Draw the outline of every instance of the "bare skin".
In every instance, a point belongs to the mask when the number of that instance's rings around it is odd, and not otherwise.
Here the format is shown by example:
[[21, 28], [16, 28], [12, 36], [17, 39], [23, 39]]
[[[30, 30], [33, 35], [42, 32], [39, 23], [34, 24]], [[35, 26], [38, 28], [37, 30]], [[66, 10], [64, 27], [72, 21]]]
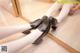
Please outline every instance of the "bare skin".
[[77, 5], [74, 5], [69, 14], [72, 15], [76, 12], [79, 11], [80, 11], [80, 4], [75, 4]]

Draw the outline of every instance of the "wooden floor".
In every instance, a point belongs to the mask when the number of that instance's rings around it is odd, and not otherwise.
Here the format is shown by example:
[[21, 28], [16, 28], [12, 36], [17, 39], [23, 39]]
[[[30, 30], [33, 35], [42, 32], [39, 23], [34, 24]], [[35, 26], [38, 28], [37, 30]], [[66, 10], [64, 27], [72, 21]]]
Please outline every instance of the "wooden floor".
[[51, 32], [55, 35], [56, 35], [57, 39], [58, 38], [73, 48], [80, 52], [80, 37], [79, 39], [80, 35], [80, 20], [79, 16], [80, 18], [80, 13], [76, 14], [72, 16], [68, 16], [66, 20], [62, 21], [64, 22], [60, 24], [60, 25], [55, 32]]
[[[63, 52], [68, 53], [70, 53], [62, 47], [60, 46], [49, 38], [47, 37], [45, 37], [43, 43], [38, 46], [30, 45], [27, 46], [23, 48], [18, 52], [16, 53], [33, 53], [31, 52], [36, 53], [50, 53], [48, 52], [53, 53], [53, 52], [56, 53], [60, 53], [58, 52], [65, 53]], [[22, 19], [18, 17], [13, 16], [9, 13], [7, 11], [3, 11], [3, 13], [5, 17], [2, 17], [6, 20], [6, 24], [3, 24], [5, 23], [1, 20], [3, 22], [0, 22], [0, 26], [12, 26], [20, 24], [25, 24], [27, 22]], [[6, 38], [0, 40], [0, 44], [5, 43], [5, 39], [7, 43], [8, 42], [13, 40], [18, 39], [24, 36], [22, 33], [16, 33], [18, 34], [10, 35], [10, 37], [6, 37]], [[7, 24], [9, 25], [6, 25]]]
[[[79, 37], [80, 37], [79, 33], [79, 29], [78, 29], [80, 24], [79, 23], [80, 19], [78, 19], [75, 21], [76, 17], [77, 16], [78, 17], [80, 16], [78, 15], [76, 15], [72, 17], [68, 18], [71, 19], [69, 20], [68, 21], [72, 24], [70, 24], [66, 22], [66, 24], [69, 26], [66, 26], [62, 24], [61, 25], [59, 28], [61, 28], [61, 32], [60, 29], [56, 29], [60, 31], [56, 31], [55, 36], [63, 41], [72, 47], [79, 51], [80, 51], [80, 48], [79, 43], [80, 43], [79, 39], [80, 41]], [[27, 46], [23, 48], [18, 52], [16, 53], [71, 53], [65, 49], [54, 41], [47, 37], [45, 37], [43, 42], [39, 45], [38, 46], [30, 45]], [[51, 4], [42, 2], [36, 2], [38, 1], [31, 3], [27, 3], [27, 0], [19, 0], [23, 2], [21, 2], [21, 7], [22, 13], [26, 20], [27, 19], [31, 21], [32, 21], [39, 18], [43, 13], [44, 15], [44, 11], [45, 13], [50, 6], [51, 6]], [[24, 21], [22, 18], [13, 16], [13, 15], [2, 9], [2, 11], [4, 15], [4, 17], [3, 17], [6, 21], [7, 22], [3, 22], [5, 21], [0, 19], [0, 26], [6, 26], [13, 25], [11, 26], [20, 24], [24, 24], [28, 21]], [[10, 41], [20, 38], [24, 36], [22, 33], [18, 33], [13, 35], [12, 35], [9, 37], [3, 38], [5, 39], [0, 40], [0, 43], [5, 43], [5, 40], [7, 40], [7, 42]], [[75, 33], [76, 31], [77, 30], [77, 33], [79, 35], [76, 35], [76, 33], [72, 34], [74, 33], [70, 31], [73, 31], [73, 29]], [[72, 30], [70, 30], [68, 32], [68, 28]], [[65, 33], [61, 33], [64, 31], [65, 29]], [[77, 25], [78, 27], [77, 28], [76, 30], [76, 27]], [[74, 21], [76, 22], [74, 23], [72, 22]], [[62, 28], [63, 25], [64, 28]], [[72, 20], [73, 21], [69, 21], [71, 20]], [[75, 17], [74, 19], [73, 17], [74, 17]], [[75, 27], [75, 25], [76, 23], [76, 25]], [[72, 27], [73, 25], [74, 27]], [[66, 33], [67, 32], [69, 33]], [[61, 35], [58, 35], [59, 34]]]
[[[80, 48], [79, 43], [80, 45], [80, 38], [79, 40], [80, 34], [80, 22], [79, 24], [80, 20], [79, 16], [80, 18], [80, 13], [76, 13], [78, 14], [74, 14], [73, 16], [68, 16], [66, 20], [63, 21], [63, 24], [62, 22], [58, 28], [55, 33], [52, 32], [53, 35], [55, 35], [55, 37], [59, 38], [61, 40], [76, 50], [80, 52]], [[36, 1], [31, 1], [33, 2], [29, 1], [31, 2], [24, 0], [19, 1], [22, 3], [20, 3], [21, 7], [22, 13], [25, 18], [31, 21], [35, 20], [36, 19], [40, 18], [41, 15], [45, 13], [52, 4], [51, 2], [51, 4], [49, 3], [40, 2]], [[26, 10], [27, 9], [29, 10]], [[56, 16], [56, 15], [55, 14], [55, 16]], [[27, 17], [28, 17], [29, 18], [27, 18]]]
[[[27, 21], [24, 21], [24, 20], [18, 17], [13, 16], [12, 14], [11, 14], [3, 8], [0, 8], [1, 14], [0, 15], [2, 16], [0, 17], [0, 25], [2, 27], [2, 26], [5, 26], [6, 27], [7, 26], [23, 25], [26, 24]], [[22, 33], [17, 33], [12, 35], [10, 35], [10, 37], [7, 37], [3, 39], [2, 38], [0, 39], [0, 45], [1, 43], [5, 43], [5, 40], [7, 42], [8, 41], [14, 40], [23, 36], [23, 35]], [[2, 14], [2, 15], [1, 14]]]

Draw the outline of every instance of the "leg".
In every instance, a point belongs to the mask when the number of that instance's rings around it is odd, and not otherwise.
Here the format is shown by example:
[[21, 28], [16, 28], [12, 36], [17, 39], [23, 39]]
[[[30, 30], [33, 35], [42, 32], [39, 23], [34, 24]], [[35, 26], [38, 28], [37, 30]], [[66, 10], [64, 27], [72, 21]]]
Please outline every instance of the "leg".
[[[8, 48], [8, 53], [14, 53], [25, 46], [34, 42], [42, 33], [40, 30], [36, 29], [37, 30], [34, 30], [28, 35], [20, 39], [10, 42], [0, 45], [1, 46], [7, 46]], [[11, 49], [12, 48], [14, 49]]]
[[[49, 28], [50, 24], [49, 23], [49, 19], [45, 20], [44, 21], [36, 30], [32, 30], [30, 34], [20, 39], [10, 42], [3, 44], [0, 45], [1, 46], [7, 46], [8, 48], [8, 53], [14, 53], [25, 46], [29, 44], [34, 43], [34, 41], [37, 41], [35, 40], [39, 38], [40, 37], [44, 37], [41, 35], [46, 35], [48, 33], [47, 29]], [[11, 48], [12, 48], [12, 49], [11, 50]]]
[[[42, 22], [44, 19], [38, 19], [34, 21], [29, 24], [30, 23], [26, 23], [25, 25], [11, 26], [4, 26], [0, 27], [0, 33], [1, 37], [0, 38], [3, 37], [7, 37], [6, 36], [14, 34], [18, 32], [22, 32], [26, 30], [33, 29], [37, 28]], [[2, 35], [3, 35], [4, 36], [2, 36]]]
[[0, 38], [3, 38], [16, 33], [18, 32], [22, 32], [31, 28], [30, 24], [26, 24], [24, 25], [12, 26], [0, 26]]
[[60, 13], [58, 17], [55, 18], [59, 21], [57, 22], [61, 22], [68, 14], [73, 6], [73, 4], [64, 4]]
[[62, 4], [60, 4], [56, 2], [48, 9], [48, 11], [44, 14], [48, 16], [48, 17], [52, 15], [51, 14], [57, 11], [61, 8]]

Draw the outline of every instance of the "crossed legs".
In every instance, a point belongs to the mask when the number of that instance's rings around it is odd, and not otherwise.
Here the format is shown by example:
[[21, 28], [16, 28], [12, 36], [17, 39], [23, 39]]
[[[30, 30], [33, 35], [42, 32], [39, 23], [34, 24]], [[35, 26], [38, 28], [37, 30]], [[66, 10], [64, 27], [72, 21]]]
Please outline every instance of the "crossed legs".
[[[21, 49], [23, 47], [26, 45], [30, 44], [30, 43], [33, 43], [38, 37], [41, 36], [42, 33], [44, 33], [40, 30], [38, 29], [33, 30], [30, 34], [20, 39], [0, 45], [0, 46], [7, 46], [8, 47], [8, 53], [15, 53], [17, 50]], [[61, 20], [63, 20], [68, 14], [69, 13], [70, 9], [73, 6], [72, 4], [69, 5], [69, 4], [63, 5], [63, 7], [58, 17], [55, 18], [58, 20], [58, 22], [61, 22]], [[53, 7], [49, 9], [50, 11], [47, 12], [46, 14], [47, 16], [52, 16], [50, 15], [51, 14], [51, 12], [57, 11], [62, 5], [59, 5], [59, 4], [55, 4], [55, 5], [53, 5]], [[55, 10], [52, 10], [53, 8], [55, 8]], [[55, 5], [56, 5], [57, 7], [55, 8]], [[15, 49], [11, 49], [11, 48], [15, 48]], [[4, 32], [5, 30], [2, 29]], [[8, 32], [6, 31], [5, 33], [7, 34], [6, 32]], [[30, 26], [28, 28], [25, 28], [28, 29]], [[58, 6], [60, 6], [60, 7], [58, 7]], [[42, 25], [45, 26], [45, 25]], [[58, 5], [58, 6], [57, 5]], [[13, 30], [14, 31], [14, 30]], [[16, 30], [17, 31], [17, 30]], [[22, 30], [23, 31], [23, 30]], [[9, 31], [10, 32], [10, 31]], [[38, 35], [37, 35], [38, 34]]]

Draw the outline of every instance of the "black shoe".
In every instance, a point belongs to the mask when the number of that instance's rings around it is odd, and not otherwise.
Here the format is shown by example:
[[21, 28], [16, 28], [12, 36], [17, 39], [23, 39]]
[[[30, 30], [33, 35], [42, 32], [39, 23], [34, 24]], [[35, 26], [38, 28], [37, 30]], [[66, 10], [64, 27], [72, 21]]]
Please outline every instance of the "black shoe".
[[42, 19], [38, 19], [33, 22], [30, 23], [31, 27], [32, 28], [23, 32], [25, 34], [29, 34], [32, 29], [36, 29], [43, 21], [47, 19], [47, 16], [43, 16]]
[[51, 15], [49, 18], [51, 26], [54, 32], [56, 30], [57, 26], [56, 26], [58, 22], [56, 21], [58, 20], [53, 17]]
[[42, 19], [38, 19], [33, 22], [30, 23], [30, 24], [32, 28], [32, 29], [36, 29], [43, 21], [47, 19], [47, 16], [43, 16]]
[[47, 35], [50, 29], [50, 20], [48, 18], [44, 20], [43, 23], [38, 26], [38, 29], [44, 33], [35, 41], [34, 42], [33, 44], [38, 45], [42, 42], [43, 37]]

